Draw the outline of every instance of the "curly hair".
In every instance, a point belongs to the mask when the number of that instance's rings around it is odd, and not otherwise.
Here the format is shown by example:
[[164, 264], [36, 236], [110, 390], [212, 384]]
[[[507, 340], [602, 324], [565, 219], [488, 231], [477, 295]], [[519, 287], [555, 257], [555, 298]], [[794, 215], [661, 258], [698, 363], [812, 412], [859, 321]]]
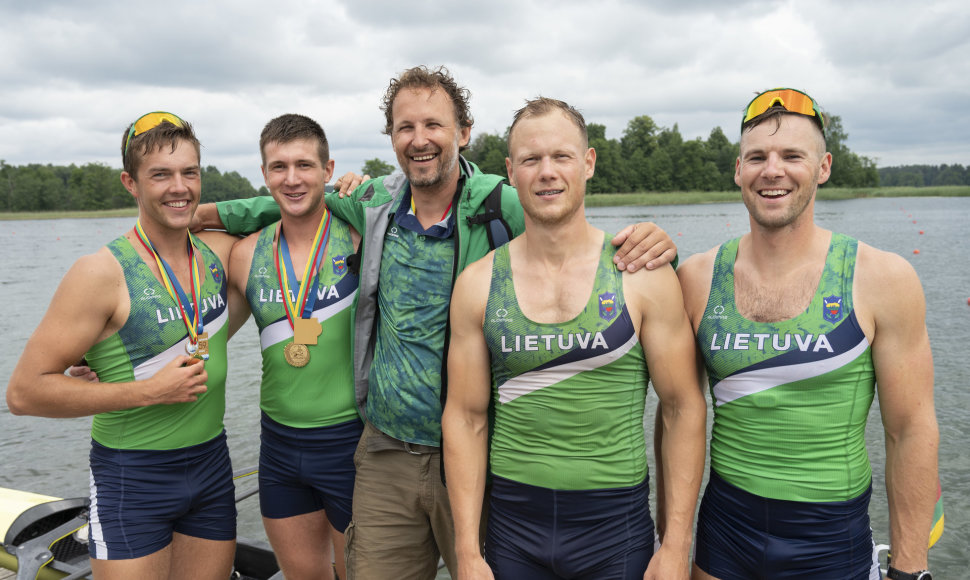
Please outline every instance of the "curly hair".
[[474, 120], [469, 110], [470, 91], [458, 85], [446, 67], [441, 66], [431, 69], [424, 65], [420, 65], [406, 70], [397, 78], [392, 78], [382, 100], [381, 109], [384, 113], [386, 122], [384, 133], [388, 135], [392, 135], [393, 125], [393, 114], [392, 109], [394, 100], [402, 89], [420, 89], [424, 88], [432, 90], [442, 89], [450, 99], [454, 106], [455, 117], [459, 128], [472, 127]]

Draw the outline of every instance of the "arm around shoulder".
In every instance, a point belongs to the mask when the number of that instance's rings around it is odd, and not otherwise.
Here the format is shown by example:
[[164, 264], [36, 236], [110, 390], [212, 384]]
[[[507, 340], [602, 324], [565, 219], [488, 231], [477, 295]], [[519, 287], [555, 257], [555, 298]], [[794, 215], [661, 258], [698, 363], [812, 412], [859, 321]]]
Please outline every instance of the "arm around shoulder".
[[228, 233], [236, 235], [247, 235], [278, 221], [281, 215], [279, 207], [271, 196], [259, 196], [255, 197], [215, 203], [219, 220]]

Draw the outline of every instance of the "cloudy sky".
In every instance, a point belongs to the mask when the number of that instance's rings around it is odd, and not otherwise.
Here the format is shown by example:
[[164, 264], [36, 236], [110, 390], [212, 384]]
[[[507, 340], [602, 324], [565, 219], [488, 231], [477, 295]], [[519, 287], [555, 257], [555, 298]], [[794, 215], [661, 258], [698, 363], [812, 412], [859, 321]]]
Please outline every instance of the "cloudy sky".
[[99, 162], [120, 168], [120, 135], [128, 123], [149, 110], [171, 110], [193, 123], [203, 144], [203, 164], [239, 173], [261, 185], [257, 141], [263, 123], [280, 113], [299, 112], [319, 120], [326, 128], [339, 175], [376, 156], [394, 164], [378, 104], [389, 79], [410, 66], [445, 64], [472, 93], [473, 132], [502, 133], [524, 99], [540, 94], [566, 100], [583, 111], [589, 121], [606, 125], [608, 137], [619, 138], [631, 117], [647, 114], [662, 127], [677, 125], [685, 138], [705, 137], [718, 125], [735, 141], [741, 110], [755, 92], [775, 86], [794, 86], [813, 94], [827, 112], [841, 116], [851, 150], [875, 159], [879, 165], [970, 163], [970, 7], [965, 0], [900, 1], [636, 0], [493, 0], [478, 2], [415, 0], [276, 0], [269, 2], [230, 0], [143, 2], [136, 0], [0, 0], [0, 158], [10, 164]]

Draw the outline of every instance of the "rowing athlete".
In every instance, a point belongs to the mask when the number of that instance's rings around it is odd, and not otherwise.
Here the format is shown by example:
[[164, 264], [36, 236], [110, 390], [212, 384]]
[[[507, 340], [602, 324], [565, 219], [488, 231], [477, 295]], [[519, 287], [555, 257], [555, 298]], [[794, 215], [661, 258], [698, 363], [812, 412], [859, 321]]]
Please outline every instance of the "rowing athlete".
[[[224, 427], [227, 338], [245, 321], [245, 313], [228, 298], [225, 269], [233, 238], [222, 235], [190, 235], [188, 229], [201, 193], [200, 145], [189, 123], [170, 113], [154, 112], [140, 117], [122, 133], [123, 184], [137, 201], [139, 213], [133, 228], [94, 254], [80, 258], [63, 278], [43, 319], [30, 338], [8, 384], [7, 401], [12, 413], [53, 417], [92, 416], [90, 552], [93, 573], [97, 579], [180, 579], [223, 580], [231, 571], [236, 533], [234, 489]], [[101, 382], [65, 375], [63, 371], [84, 356]]]
[[358, 277], [347, 264], [360, 241], [356, 231], [328, 211], [323, 194], [334, 169], [324, 128], [310, 118], [289, 113], [271, 120], [262, 131], [260, 142], [263, 178], [281, 213], [281, 220], [240, 241], [233, 249], [230, 264], [232, 292], [238, 294], [252, 312], [259, 328], [262, 363], [260, 406], [262, 411], [259, 474], [260, 504], [265, 530], [287, 580], [333, 579], [330, 554], [332, 548], [338, 577], [347, 578], [344, 562], [344, 531], [350, 522], [355, 471], [353, 458], [363, 427], [355, 403], [351, 346], [351, 307], [357, 293]]
[[933, 365], [925, 319], [925, 301], [919, 279], [910, 264], [901, 257], [822, 228], [813, 221], [816, 189], [830, 178], [833, 156], [826, 151], [824, 117], [816, 101], [801, 91], [782, 88], [761, 93], [745, 108], [735, 178], [749, 214], [751, 232], [685, 261], [678, 271], [709, 379], [714, 411], [710, 479], [699, 510], [694, 567], [694, 579], [880, 579], [868, 514], [872, 475], [864, 437], [870, 403], [878, 394], [886, 445], [886, 488], [888, 493], [892, 562], [887, 577], [900, 580], [929, 580], [927, 550], [938, 487], [937, 455], [939, 436], [933, 401]]

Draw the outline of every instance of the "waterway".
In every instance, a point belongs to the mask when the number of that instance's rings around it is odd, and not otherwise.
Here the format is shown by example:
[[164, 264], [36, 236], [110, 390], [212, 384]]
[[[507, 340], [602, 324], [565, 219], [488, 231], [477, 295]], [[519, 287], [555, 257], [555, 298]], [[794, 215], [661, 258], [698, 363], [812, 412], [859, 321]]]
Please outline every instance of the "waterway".
[[[927, 323], [934, 355], [936, 408], [941, 430], [940, 469], [946, 512], [946, 532], [930, 554], [931, 567], [938, 578], [959, 578], [965, 574], [970, 536], [970, 460], [963, 447], [970, 438], [967, 356], [970, 332], [970, 198], [875, 198], [816, 203], [816, 221], [825, 227], [850, 234], [878, 248], [895, 252], [910, 260], [922, 280], [927, 300]], [[92, 252], [134, 225], [131, 218], [0, 221], [0, 368], [0, 388], [4, 388], [25, 343], [45, 311], [63, 274], [78, 256]], [[0, 486], [64, 497], [86, 496], [90, 419], [50, 419], [12, 416], [0, 397]], [[685, 258], [748, 230], [747, 212], [740, 203], [706, 205], [590, 208], [586, 214], [595, 225], [612, 232], [633, 221], [653, 220], [669, 232]], [[256, 327], [251, 321], [230, 342], [226, 425], [235, 468], [256, 464], [259, 441], [258, 397], [260, 358]], [[888, 511], [884, 487], [884, 442], [877, 401], [870, 414], [867, 442], [873, 465], [873, 495], [870, 511], [876, 542], [888, 542]], [[240, 504], [240, 534], [249, 537], [263, 538], [255, 498]], [[654, 395], [648, 399], [647, 425], [652, 427]]]

